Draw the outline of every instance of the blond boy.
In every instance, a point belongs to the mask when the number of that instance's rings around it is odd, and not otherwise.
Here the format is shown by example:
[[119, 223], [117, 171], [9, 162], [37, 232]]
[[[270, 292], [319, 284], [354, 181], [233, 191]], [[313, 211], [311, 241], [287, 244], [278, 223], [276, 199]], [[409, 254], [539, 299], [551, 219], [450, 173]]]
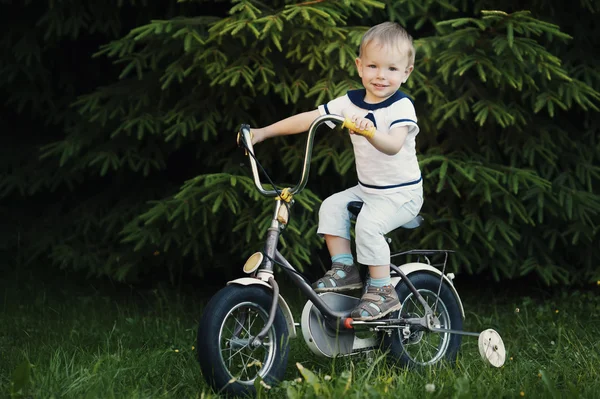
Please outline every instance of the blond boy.
[[364, 89], [350, 91], [345, 95], [319, 106], [316, 110], [300, 113], [263, 128], [252, 129], [254, 144], [270, 137], [305, 132], [316, 118], [325, 114], [338, 114], [352, 120], [360, 130], [376, 129], [373, 136], [369, 137], [350, 131], [355, 156], [358, 179], [358, 185], [326, 198], [320, 207], [318, 234], [323, 236], [332, 259], [332, 269], [312, 285], [316, 292], [343, 291], [361, 288], [362, 282], [351, 251], [350, 238], [350, 217], [346, 207], [350, 201], [362, 201], [363, 205], [355, 226], [357, 261], [369, 267], [369, 283], [357, 307], [350, 313], [354, 320], [374, 320], [400, 309], [401, 305], [391, 281], [389, 264], [390, 252], [384, 234], [410, 221], [418, 214], [423, 202], [422, 179], [415, 151], [415, 139], [419, 131], [414, 107], [410, 99], [398, 89], [407, 80], [413, 70], [415, 54], [411, 36], [397, 23], [386, 22], [370, 28], [362, 38], [359, 55], [355, 61]]

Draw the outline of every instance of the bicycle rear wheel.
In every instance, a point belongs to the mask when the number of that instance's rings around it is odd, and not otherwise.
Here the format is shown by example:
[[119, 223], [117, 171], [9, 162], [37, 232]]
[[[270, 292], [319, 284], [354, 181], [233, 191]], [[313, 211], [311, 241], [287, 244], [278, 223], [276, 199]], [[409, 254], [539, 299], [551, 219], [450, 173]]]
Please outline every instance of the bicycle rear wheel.
[[[408, 367], [420, 367], [432, 365], [444, 360], [455, 363], [461, 342], [461, 336], [457, 334], [428, 332], [412, 327], [409, 337], [404, 337], [402, 330], [395, 330], [391, 336], [384, 335], [384, 347], [390, 351], [389, 355], [393, 361]], [[437, 276], [423, 272], [417, 272], [409, 275], [409, 279], [431, 308], [435, 310], [435, 315], [440, 321], [440, 328], [462, 330], [463, 322], [459, 304], [457, 299], [446, 281], [443, 281], [439, 296], [437, 295], [441, 276]], [[403, 306], [401, 312], [402, 317], [406, 318], [413, 317], [424, 317], [425, 309], [403, 280], [396, 287], [396, 291]], [[398, 316], [397, 311], [394, 317]]]

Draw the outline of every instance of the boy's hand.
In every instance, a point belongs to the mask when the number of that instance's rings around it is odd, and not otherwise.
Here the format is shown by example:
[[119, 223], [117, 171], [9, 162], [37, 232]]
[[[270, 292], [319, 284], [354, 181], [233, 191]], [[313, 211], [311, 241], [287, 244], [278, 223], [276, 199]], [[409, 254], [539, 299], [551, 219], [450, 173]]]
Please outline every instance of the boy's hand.
[[251, 140], [253, 145], [263, 141], [266, 137], [265, 136], [264, 131], [265, 130], [256, 128], [257, 129], [250, 129], [251, 136]]
[[[361, 130], [370, 130], [374, 127], [374, 123], [370, 119], [364, 118], [349, 110], [344, 110], [342, 113], [345, 119], [347, 119], [354, 123], [356, 127]], [[355, 134], [351, 129], [350, 130], [350, 134]]]
[[[374, 128], [374, 123], [370, 120], [366, 118], [358, 117], [354, 117], [349, 119], [354, 123], [356, 127], [360, 130], [368, 131]], [[350, 129], [350, 134], [354, 134], [353, 130]]]

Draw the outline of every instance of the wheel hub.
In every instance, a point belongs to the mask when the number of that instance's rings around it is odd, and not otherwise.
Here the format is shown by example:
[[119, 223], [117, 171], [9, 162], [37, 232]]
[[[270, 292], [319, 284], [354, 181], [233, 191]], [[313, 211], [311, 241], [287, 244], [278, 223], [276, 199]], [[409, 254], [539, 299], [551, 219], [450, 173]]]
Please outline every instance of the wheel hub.
[[232, 337], [226, 344], [229, 348], [234, 349], [240, 349], [246, 347], [253, 348], [250, 344], [253, 338], [242, 338]]
[[[422, 340], [425, 332], [421, 329], [417, 329], [413, 326], [407, 326], [402, 330], [403, 336], [403, 342], [408, 345], [417, 344]], [[419, 318], [420, 316], [415, 313], [408, 313], [401, 316], [404, 318]]]

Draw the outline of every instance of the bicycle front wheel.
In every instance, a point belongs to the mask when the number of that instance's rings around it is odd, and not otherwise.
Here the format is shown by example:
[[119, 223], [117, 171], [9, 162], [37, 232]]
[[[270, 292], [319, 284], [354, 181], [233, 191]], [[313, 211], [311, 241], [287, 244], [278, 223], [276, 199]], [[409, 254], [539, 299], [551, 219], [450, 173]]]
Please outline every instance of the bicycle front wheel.
[[275, 384], [284, 377], [289, 349], [289, 334], [285, 318], [278, 307], [273, 324], [259, 346], [252, 345], [253, 340], [267, 322], [273, 293], [261, 286], [242, 286], [233, 284], [224, 288], [213, 297], [204, 310], [198, 329], [198, 358], [204, 377], [217, 393], [223, 391], [235, 395], [250, 395], [255, 393], [254, 383], [257, 377], [261, 377], [267, 384]]

